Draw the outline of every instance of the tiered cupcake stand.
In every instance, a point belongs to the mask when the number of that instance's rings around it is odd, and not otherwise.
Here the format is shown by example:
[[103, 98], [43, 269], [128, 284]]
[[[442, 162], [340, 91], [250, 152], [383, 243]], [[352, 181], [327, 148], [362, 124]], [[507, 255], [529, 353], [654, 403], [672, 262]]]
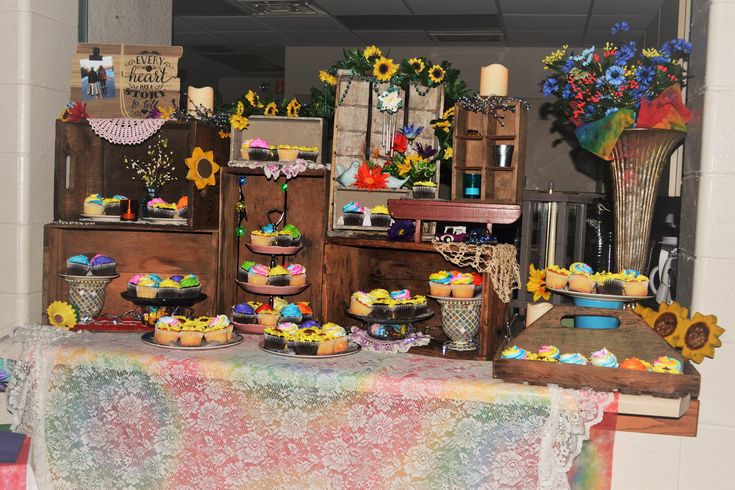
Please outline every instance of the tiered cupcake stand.
[[[190, 318], [193, 314], [193, 306], [207, 299], [207, 295], [203, 293], [193, 297], [175, 298], [142, 298], [132, 295], [126, 291], [121, 293], [122, 298], [130, 302], [139, 308], [141, 320], [145, 323], [144, 319], [146, 313], [155, 313], [161, 308], [165, 309], [165, 315], [171, 316], [176, 315], [182, 315]], [[152, 322], [148, 322], [151, 326]]]
[[406, 336], [387, 337], [376, 335], [372, 332], [371, 326], [376, 324], [385, 325], [407, 325], [405, 335], [416, 332], [415, 324], [429, 320], [434, 316], [434, 312], [430, 310], [423, 314], [414, 316], [407, 319], [397, 319], [383, 318], [372, 316], [365, 316], [357, 315], [349, 311], [349, 308], [345, 307], [345, 314], [352, 318], [359, 320], [365, 325], [365, 329], [371, 337], [381, 340], [400, 340]]

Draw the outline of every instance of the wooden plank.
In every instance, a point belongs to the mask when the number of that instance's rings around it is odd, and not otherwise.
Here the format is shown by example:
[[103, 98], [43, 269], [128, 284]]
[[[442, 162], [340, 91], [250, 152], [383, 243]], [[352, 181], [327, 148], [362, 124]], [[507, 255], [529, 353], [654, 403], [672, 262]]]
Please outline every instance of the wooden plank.
[[636, 415], [626, 415], [610, 413], [604, 413], [603, 425], [606, 419], [615, 418], [616, 422], [615, 429], [616, 431], [688, 437], [696, 437], [698, 428], [699, 404], [699, 399], [691, 399], [687, 412], [681, 418], [674, 418], [656, 417]]
[[391, 214], [394, 218], [433, 221], [445, 221], [503, 224], [514, 223], [520, 217], [521, 211], [520, 206], [515, 204], [508, 205], [477, 202], [440, 201], [401, 199], [390, 199], [388, 205]]

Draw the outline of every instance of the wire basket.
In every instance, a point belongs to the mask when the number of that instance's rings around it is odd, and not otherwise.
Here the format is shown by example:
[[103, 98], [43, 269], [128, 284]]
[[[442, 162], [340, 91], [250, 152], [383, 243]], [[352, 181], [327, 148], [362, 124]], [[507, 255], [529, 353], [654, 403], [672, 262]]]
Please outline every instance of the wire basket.
[[77, 312], [79, 323], [90, 323], [102, 310], [105, 298], [106, 288], [112, 279], [119, 276], [72, 276], [60, 274], [67, 284], [69, 300]]
[[439, 297], [432, 297], [441, 305], [442, 315], [442, 328], [447, 337], [452, 341], [445, 345], [448, 349], [458, 351], [467, 351], [476, 349], [477, 345], [474, 342], [474, 338], [478, 334], [480, 325], [482, 302], [481, 297], [467, 299], [463, 298]]

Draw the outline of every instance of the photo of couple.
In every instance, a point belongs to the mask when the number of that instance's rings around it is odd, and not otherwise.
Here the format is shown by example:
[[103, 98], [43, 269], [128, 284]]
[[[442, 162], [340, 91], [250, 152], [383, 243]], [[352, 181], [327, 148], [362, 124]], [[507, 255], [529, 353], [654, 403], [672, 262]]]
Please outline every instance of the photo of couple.
[[101, 61], [85, 59], [80, 60], [80, 68], [82, 87], [82, 95], [84, 100], [107, 98], [115, 96], [114, 73], [112, 56], [102, 56]]

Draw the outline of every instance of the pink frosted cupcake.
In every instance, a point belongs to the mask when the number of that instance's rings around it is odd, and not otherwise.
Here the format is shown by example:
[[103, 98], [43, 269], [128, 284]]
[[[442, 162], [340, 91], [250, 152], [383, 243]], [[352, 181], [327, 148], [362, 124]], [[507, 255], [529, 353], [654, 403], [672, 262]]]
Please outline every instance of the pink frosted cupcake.
[[271, 156], [271, 151], [268, 142], [260, 138], [256, 138], [249, 142], [248, 153], [250, 160], [254, 160], [261, 161], [269, 160]]

